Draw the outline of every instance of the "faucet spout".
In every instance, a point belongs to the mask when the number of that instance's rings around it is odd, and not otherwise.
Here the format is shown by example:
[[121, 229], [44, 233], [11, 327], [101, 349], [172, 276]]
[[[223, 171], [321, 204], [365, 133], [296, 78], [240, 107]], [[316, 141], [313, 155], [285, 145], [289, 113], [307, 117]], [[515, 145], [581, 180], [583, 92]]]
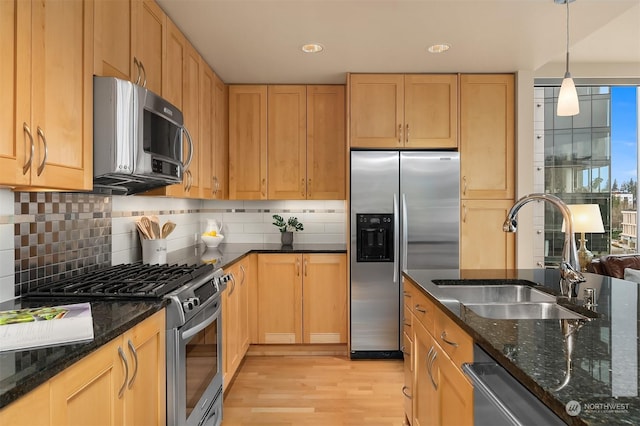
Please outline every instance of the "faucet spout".
[[548, 202], [559, 209], [564, 219], [565, 225], [565, 234], [562, 255], [562, 261], [560, 266], [561, 282], [561, 291], [563, 295], [570, 298], [575, 296], [575, 285], [586, 280], [580, 272], [580, 268], [577, 251], [576, 243], [573, 230], [573, 219], [571, 211], [565, 202], [556, 196], [550, 194], [540, 193], [533, 193], [524, 196], [515, 202], [509, 211], [503, 226], [504, 232], [516, 232], [517, 226], [516, 216], [519, 210], [526, 204], [532, 201], [537, 200]]

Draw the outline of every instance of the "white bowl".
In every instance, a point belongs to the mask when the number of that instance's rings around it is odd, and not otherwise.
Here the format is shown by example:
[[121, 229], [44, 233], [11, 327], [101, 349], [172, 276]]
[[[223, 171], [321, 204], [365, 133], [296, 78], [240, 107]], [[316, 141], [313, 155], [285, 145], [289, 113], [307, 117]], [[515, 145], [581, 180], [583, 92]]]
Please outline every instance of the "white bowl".
[[213, 236], [201, 235], [202, 240], [208, 248], [212, 248], [216, 247], [221, 243], [225, 236], [221, 235]]

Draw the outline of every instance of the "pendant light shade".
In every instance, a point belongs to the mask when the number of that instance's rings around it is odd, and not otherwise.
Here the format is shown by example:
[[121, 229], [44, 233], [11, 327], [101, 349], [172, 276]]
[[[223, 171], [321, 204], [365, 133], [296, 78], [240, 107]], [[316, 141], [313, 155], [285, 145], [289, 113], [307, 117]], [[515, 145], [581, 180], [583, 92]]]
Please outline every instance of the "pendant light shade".
[[557, 107], [557, 116], [573, 116], [579, 114], [579, 102], [576, 87], [569, 71], [569, 3], [575, 0], [555, 0], [556, 3], [566, 3], [566, 70], [559, 93]]

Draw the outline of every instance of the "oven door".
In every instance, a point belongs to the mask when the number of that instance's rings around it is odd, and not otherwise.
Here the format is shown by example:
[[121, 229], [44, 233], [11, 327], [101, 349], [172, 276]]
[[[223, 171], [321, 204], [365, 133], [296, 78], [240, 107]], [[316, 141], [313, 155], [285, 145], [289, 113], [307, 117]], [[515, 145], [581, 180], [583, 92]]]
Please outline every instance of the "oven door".
[[[200, 312], [180, 328], [168, 331], [172, 336], [173, 355], [167, 358], [167, 404], [168, 424], [183, 425], [199, 425], [216, 426], [222, 423], [222, 401], [221, 302], [219, 297], [202, 306]], [[168, 335], [167, 344], [168, 352], [170, 344]]]

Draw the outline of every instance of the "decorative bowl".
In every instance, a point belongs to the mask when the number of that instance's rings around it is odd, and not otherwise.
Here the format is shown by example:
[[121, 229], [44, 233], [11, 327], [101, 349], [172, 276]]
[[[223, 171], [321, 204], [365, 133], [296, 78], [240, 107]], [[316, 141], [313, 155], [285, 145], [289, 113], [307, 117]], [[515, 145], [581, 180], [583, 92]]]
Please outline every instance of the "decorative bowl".
[[225, 236], [221, 235], [211, 236], [205, 235], [201, 235], [202, 240], [208, 248], [212, 248], [216, 247], [221, 243]]

